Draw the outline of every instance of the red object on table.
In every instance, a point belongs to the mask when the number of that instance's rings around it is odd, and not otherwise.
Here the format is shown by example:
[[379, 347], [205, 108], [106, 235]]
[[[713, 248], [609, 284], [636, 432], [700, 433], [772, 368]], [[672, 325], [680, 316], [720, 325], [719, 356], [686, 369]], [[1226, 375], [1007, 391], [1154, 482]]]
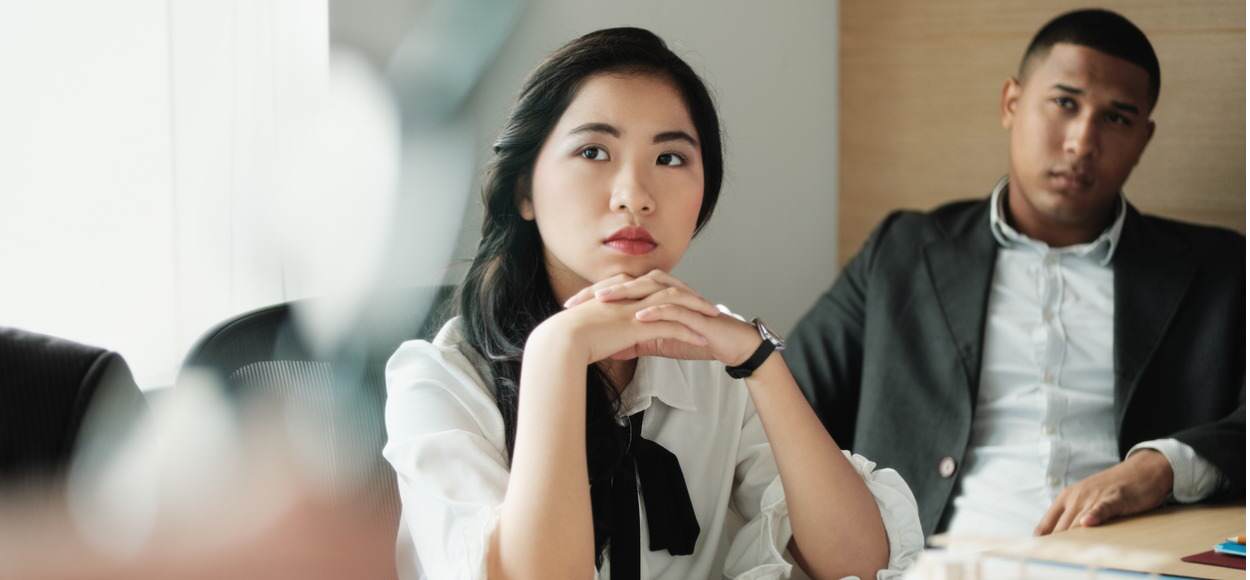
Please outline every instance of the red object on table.
[[1182, 561], [1186, 562], [1218, 566], [1228, 568], [1232, 568], [1246, 570], [1246, 558], [1217, 553], [1213, 550], [1208, 551], [1183, 557]]

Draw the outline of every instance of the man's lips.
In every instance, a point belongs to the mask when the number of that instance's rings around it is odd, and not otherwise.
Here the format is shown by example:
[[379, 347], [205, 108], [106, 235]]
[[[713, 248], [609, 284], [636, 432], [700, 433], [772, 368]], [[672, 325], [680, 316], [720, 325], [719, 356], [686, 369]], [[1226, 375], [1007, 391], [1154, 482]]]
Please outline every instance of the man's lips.
[[1094, 181], [1092, 175], [1087, 173], [1062, 170], [1053, 170], [1048, 172], [1048, 179], [1054, 186], [1063, 191], [1072, 191], [1085, 189], [1092, 185]]
[[657, 244], [645, 228], [634, 226], [622, 228], [614, 233], [605, 240], [603, 244], [610, 248], [629, 255], [640, 255], [648, 253], [656, 248]]

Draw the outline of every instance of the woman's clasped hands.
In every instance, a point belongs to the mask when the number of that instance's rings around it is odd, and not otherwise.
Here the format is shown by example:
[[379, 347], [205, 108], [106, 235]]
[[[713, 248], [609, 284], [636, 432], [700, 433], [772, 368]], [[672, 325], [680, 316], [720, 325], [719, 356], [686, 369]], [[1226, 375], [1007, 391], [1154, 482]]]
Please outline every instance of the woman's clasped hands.
[[565, 301], [565, 310], [547, 322], [563, 325], [586, 355], [588, 364], [606, 359], [625, 360], [646, 356], [691, 360], [717, 360], [729, 366], [743, 363], [760, 344], [760, 335], [753, 325], [723, 312], [714, 304], [669, 273], [656, 269], [640, 277], [618, 274], [587, 287]]

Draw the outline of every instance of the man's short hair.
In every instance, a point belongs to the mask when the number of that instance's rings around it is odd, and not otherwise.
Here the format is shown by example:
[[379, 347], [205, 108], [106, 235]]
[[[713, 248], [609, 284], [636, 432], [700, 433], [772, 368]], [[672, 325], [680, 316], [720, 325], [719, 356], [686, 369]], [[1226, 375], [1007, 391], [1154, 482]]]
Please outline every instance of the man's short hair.
[[1126, 18], [1117, 13], [1101, 9], [1082, 9], [1063, 14], [1053, 19], [1040, 29], [1028, 46], [1020, 63], [1018, 74], [1022, 81], [1034, 57], [1044, 58], [1055, 44], [1064, 43], [1087, 47], [1130, 62], [1144, 68], [1149, 76], [1149, 106], [1153, 108], [1158, 99], [1161, 81], [1159, 64], [1154, 49], [1144, 33]]

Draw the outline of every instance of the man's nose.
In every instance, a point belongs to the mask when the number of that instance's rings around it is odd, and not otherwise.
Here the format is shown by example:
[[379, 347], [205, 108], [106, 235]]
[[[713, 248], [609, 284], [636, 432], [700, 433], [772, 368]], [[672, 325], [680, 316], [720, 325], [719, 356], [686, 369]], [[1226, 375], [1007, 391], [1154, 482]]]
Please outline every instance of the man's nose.
[[1094, 115], [1086, 114], [1074, 119], [1068, 124], [1064, 145], [1064, 152], [1068, 157], [1077, 159], [1094, 158], [1099, 154], [1099, 129]]

